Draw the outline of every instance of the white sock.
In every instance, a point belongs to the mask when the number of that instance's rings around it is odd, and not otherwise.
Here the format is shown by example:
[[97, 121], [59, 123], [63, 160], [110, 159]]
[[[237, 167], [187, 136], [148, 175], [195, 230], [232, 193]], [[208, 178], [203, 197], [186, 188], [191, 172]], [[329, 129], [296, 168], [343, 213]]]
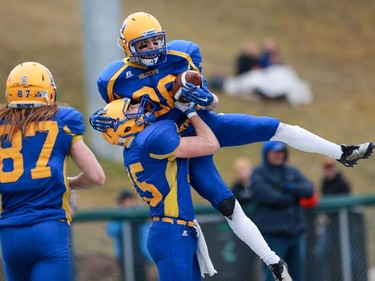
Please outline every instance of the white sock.
[[308, 152], [317, 153], [337, 159], [341, 159], [342, 151], [341, 146], [337, 144], [324, 139], [298, 126], [294, 126], [283, 123], [280, 123], [278, 127], [274, 136], [269, 140], [274, 141], [281, 141], [292, 147], [302, 151]]
[[233, 232], [255, 252], [267, 265], [278, 263], [280, 259], [269, 247], [256, 225], [246, 216], [237, 200], [236, 199], [234, 211], [230, 219], [226, 218], [230, 227], [232, 228]]

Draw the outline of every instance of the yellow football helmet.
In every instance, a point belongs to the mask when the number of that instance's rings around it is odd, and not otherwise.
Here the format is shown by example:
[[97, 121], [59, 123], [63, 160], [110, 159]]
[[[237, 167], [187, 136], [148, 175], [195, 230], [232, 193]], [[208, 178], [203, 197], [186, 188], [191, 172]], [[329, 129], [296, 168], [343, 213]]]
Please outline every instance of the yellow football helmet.
[[[142, 12], [138, 12], [130, 15], [125, 19], [121, 27], [119, 40], [124, 51], [130, 62], [134, 63], [138, 63], [145, 66], [153, 66], [162, 63], [166, 61], [166, 41], [165, 32], [156, 18], [149, 14]], [[147, 40], [151, 39], [156, 48], [152, 50], [145, 51], [137, 50], [136, 44], [143, 40]]]
[[56, 101], [57, 91], [53, 77], [50, 71], [42, 64], [35, 62], [25, 62], [16, 66], [10, 73], [7, 80], [5, 96], [9, 107], [18, 108], [31, 108], [51, 105]]
[[115, 145], [123, 146], [130, 148], [135, 137], [141, 131], [149, 124], [155, 121], [154, 113], [156, 106], [147, 96], [143, 96], [137, 109], [130, 112], [128, 111], [133, 103], [130, 98], [126, 98], [115, 100], [106, 105], [106, 106], [99, 114], [109, 117], [112, 120], [111, 127], [106, 130], [106, 132], [102, 132], [104, 139], [109, 143]]

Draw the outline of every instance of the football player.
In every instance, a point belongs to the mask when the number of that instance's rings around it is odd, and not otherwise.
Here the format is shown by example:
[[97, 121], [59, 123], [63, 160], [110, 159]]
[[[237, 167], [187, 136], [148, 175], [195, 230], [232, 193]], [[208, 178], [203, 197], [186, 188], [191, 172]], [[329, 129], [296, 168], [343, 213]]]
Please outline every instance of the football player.
[[[56, 103], [57, 90], [51, 72], [44, 66], [35, 62], [25, 62], [15, 67], [9, 74], [6, 85], [6, 104], [0, 108], [0, 155], [1, 159], [0, 180], [0, 192], [2, 196], [2, 209], [0, 221], [2, 255], [6, 279], [10, 281], [23, 280], [46, 280], [71, 281], [69, 228], [71, 217], [68, 201], [71, 193], [71, 189], [90, 188], [104, 183], [105, 175], [95, 156], [84, 142], [82, 137], [85, 127], [82, 114], [71, 107], [61, 106]], [[72, 160], [82, 172], [77, 176], [69, 178], [66, 175], [66, 158], [71, 155]]]
[[[101, 113], [112, 121], [113, 127], [103, 132], [103, 136], [109, 143], [124, 146], [124, 165], [137, 193], [150, 206], [150, 216], [153, 221], [148, 235], [147, 246], [150, 254], [157, 266], [160, 281], [196, 281], [201, 280], [201, 273], [196, 255], [197, 247], [197, 236], [194, 219], [194, 212], [188, 173], [188, 158], [209, 155], [219, 150], [220, 146], [214, 134], [204, 122], [198, 116], [193, 103], [187, 105], [181, 104], [176, 106], [183, 111], [192, 123], [196, 131], [195, 136], [181, 138], [176, 124], [170, 120], [164, 120], [152, 123], [153, 118], [152, 114], [155, 104], [145, 96], [141, 98], [141, 103], [132, 104], [129, 98], [120, 99], [109, 103]], [[210, 275], [216, 273], [212, 271]]]
[[[202, 72], [202, 59], [199, 46], [192, 42], [180, 40], [166, 42], [166, 34], [157, 19], [151, 15], [143, 12], [139, 12], [130, 15], [125, 19], [120, 30], [119, 44], [123, 48], [126, 58], [112, 62], [103, 70], [97, 81], [100, 94], [107, 103], [113, 100], [125, 97], [137, 100], [146, 95], [157, 104], [154, 114], [158, 120], [170, 119], [176, 122], [184, 135], [194, 135], [194, 129], [189, 124], [189, 120], [178, 110], [174, 106], [175, 101], [172, 92], [172, 83], [178, 74], [188, 69]], [[189, 85], [190, 90], [182, 88], [182, 93], [184, 97], [197, 104], [199, 116], [205, 121], [215, 134], [222, 147], [235, 146], [270, 140], [281, 141], [295, 148], [303, 151], [322, 154], [336, 159], [346, 166], [351, 167], [356, 164], [359, 159], [367, 158], [371, 155], [374, 145], [370, 142], [353, 146], [339, 145], [326, 140], [300, 127], [286, 124], [275, 118], [269, 117], [259, 117], [243, 114], [217, 114], [212, 111], [216, 106], [218, 102], [217, 96], [210, 92], [204, 79], [202, 87]], [[213, 162], [213, 156], [206, 156], [192, 159], [190, 163], [190, 172], [191, 184], [202, 197], [206, 199], [227, 218], [229, 224], [235, 234], [249, 246], [268, 265], [277, 265], [276, 257], [267, 250], [262, 243], [258, 242], [263, 239], [257, 235], [258, 231], [250, 219], [246, 217], [232, 193], [220, 176]], [[111, 125], [105, 116], [95, 113], [90, 117], [90, 123], [96, 130], [103, 131]], [[284, 280], [280, 277], [276, 280]], [[278, 267], [283, 270], [283, 266]]]

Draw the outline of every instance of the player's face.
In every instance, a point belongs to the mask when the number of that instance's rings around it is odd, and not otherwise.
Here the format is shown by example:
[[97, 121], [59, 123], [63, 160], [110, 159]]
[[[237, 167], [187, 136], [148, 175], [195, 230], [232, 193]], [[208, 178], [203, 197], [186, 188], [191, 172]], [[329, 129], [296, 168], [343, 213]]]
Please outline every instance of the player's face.
[[136, 114], [138, 111], [140, 104], [138, 103], [136, 104], [130, 104], [130, 105], [127, 110], [126, 113], [127, 114]]
[[[139, 52], [146, 52], [156, 50], [162, 47], [163, 41], [163, 37], [161, 36], [155, 36], [157, 37], [148, 38], [135, 43], [135, 47], [138, 53]], [[144, 57], [147, 58], [153, 58], [151, 57]], [[152, 56], [155, 57], [156, 55]]]
[[130, 103], [129, 98], [127, 101], [125, 105], [126, 107], [125, 116], [127, 120], [134, 119], [136, 119], [136, 122], [138, 126], [144, 125], [146, 123], [150, 123], [154, 122], [154, 117], [153, 113], [155, 109], [155, 104], [150, 100], [149, 100], [148, 96], [142, 96], [140, 102], [136, 101], [138, 103]]

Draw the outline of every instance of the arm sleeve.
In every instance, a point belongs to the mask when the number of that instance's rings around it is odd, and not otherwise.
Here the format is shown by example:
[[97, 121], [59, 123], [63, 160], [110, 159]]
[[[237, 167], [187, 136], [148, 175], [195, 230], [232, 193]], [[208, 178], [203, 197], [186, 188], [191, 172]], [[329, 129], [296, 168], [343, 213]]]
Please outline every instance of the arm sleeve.
[[202, 72], [202, 57], [200, 49], [198, 45], [190, 41], [180, 40], [174, 40], [169, 42], [168, 43], [168, 49], [178, 57], [182, 58], [187, 60], [187, 66], [185, 63], [181, 65], [178, 62], [176, 65], [177, 69], [175, 70], [179, 73], [188, 69], [193, 69]]
[[74, 135], [73, 137], [72, 144], [81, 139], [83, 139], [82, 135]]
[[[85, 126], [83, 117], [82, 113], [75, 109], [74, 108], [62, 106], [60, 109], [59, 113], [59, 117], [63, 122], [64, 126], [64, 130], [67, 134], [78, 135], [83, 135], [85, 131]], [[77, 139], [73, 140], [76, 141]]]
[[99, 76], [99, 78], [97, 80], [97, 85], [99, 93], [103, 100], [107, 103], [109, 103], [109, 99], [107, 91], [107, 83], [103, 80], [101, 76]]
[[100, 74], [97, 80], [97, 87], [100, 94], [103, 100], [107, 103], [108, 103], [114, 99], [115, 95], [113, 91], [113, 89], [114, 83], [119, 74], [117, 73], [122, 71], [124, 64], [123, 60], [117, 60], [112, 62], [108, 65], [105, 68]]

